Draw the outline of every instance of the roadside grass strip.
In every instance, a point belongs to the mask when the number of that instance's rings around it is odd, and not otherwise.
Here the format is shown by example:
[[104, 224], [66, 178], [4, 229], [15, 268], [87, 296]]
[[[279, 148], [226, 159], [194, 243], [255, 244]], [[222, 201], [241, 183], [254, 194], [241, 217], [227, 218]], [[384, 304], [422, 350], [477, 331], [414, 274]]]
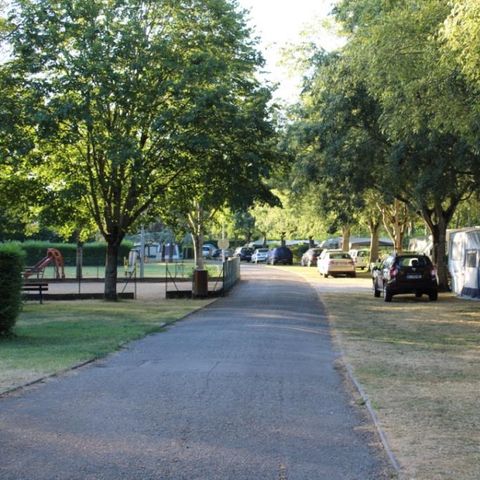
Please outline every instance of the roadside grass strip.
[[342, 347], [355, 376], [364, 388], [374, 407], [393, 450], [408, 478], [423, 479], [479, 479], [480, 474], [480, 311], [478, 303], [459, 299], [450, 294], [441, 295], [438, 303], [406, 297], [398, 297], [394, 303], [387, 305], [376, 299], [357, 294], [349, 294], [347, 303], [344, 297], [335, 293], [322, 295]]
[[33, 304], [25, 305], [11, 337], [0, 337], [0, 394], [47, 376], [63, 371], [85, 362], [102, 357], [118, 349], [125, 343], [155, 332], [160, 332], [165, 325], [176, 321], [211, 302], [211, 300], [204, 300], [133, 301], [110, 302], [92, 301], [47, 302], [43, 305]]

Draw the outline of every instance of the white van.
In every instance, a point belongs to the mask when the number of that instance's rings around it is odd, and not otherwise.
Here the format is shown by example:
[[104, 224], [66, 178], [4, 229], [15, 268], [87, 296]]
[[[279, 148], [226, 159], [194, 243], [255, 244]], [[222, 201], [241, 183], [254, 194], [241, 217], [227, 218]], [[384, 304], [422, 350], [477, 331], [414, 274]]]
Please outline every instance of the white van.
[[369, 266], [370, 250], [366, 249], [353, 249], [349, 251], [349, 252], [355, 264], [355, 268], [360, 268], [361, 270], [368, 269]]

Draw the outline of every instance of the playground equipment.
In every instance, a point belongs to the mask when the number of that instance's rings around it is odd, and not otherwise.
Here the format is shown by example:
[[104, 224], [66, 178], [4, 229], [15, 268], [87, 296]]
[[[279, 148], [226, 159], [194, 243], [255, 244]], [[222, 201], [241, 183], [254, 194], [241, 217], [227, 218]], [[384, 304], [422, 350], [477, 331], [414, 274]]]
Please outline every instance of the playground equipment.
[[60, 251], [54, 248], [47, 248], [47, 255], [38, 262], [32, 267], [27, 267], [24, 273], [24, 279], [28, 278], [34, 275], [38, 278], [43, 278], [45, 268], [53, 263], [55, 271], [55, 279], [65, 279], [64, 266], [64, 260], [62, 255]]

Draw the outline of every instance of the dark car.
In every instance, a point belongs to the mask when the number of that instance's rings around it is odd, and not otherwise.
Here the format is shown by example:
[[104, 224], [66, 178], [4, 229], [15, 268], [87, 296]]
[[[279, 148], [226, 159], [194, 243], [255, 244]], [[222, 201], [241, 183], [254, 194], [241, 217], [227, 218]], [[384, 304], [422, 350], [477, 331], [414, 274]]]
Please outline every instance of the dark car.
[[248, 247], [238, 247], [235, 251], [234, 256], [240, 257], [240, 261], [245, 261], [250, 262], [252, 258], [252, 255], [254, 251], [252, 248]]
[[438, 287], [436, 275], [436, 271], [429, 257], [423, 254], [409, 253], [395, 253], [390, 255], [384, 260], [380, 266], [374, 267], [372, 273], [374, 296], [379, 298], [382, 292], [386, 302], [391, 302], [393, 295], [412, 293], [417, 297], [421, 297], [425, 293], [432, 302], [438, 299]]
[[279, 247], [275, 248], [270, 252], [269, 257], [267, 263], [274, 265], [278, 264], [291, 265], [293, 264], [293, 255], [291, 251], [288, 247], [282, 246], [284, 247]]
[[317, 259], [320, 255], [324, 249], [317, 247], [313, 248], [311, 248], [306, 251], [302, 256], [300, 264], [302, 265], [300, 266], [307, 266], [309, 267], [318, 265], [317, 264]]

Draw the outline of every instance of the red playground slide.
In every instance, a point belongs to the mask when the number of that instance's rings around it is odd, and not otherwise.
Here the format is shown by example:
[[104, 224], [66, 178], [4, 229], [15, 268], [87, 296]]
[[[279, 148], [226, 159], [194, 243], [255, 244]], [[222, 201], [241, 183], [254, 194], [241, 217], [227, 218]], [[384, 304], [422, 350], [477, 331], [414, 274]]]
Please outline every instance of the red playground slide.
[[64, 266], [64, 260], [62, 255], [60, 251], [54, 248], [48, 248], [47, 251], [47, 255], [33, 266], [26, 269], [24, 273], [24, 278], [28, 278], [33, 275], [37, 275], [37, 278], [42, 278], [44, 274], [44, 270], [49, 264], [53, 263], [55, 270], [55, 278], [60, 279], [65, 279]]

